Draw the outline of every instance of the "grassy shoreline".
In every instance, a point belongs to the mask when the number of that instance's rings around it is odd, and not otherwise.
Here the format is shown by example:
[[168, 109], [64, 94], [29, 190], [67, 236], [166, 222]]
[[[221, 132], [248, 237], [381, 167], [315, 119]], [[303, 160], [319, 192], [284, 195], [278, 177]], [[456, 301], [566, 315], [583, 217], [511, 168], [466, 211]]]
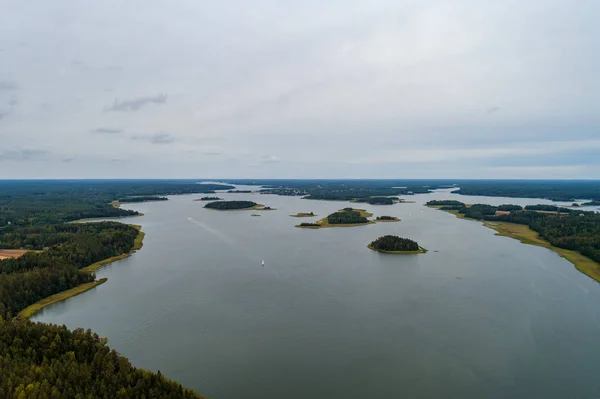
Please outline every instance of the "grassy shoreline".
[[302, 212], [300, 212], [294, 215], [290, 215], [288, 216], [301, 218], [306, 217], [316, 217], [319, 215], [313, 214]]
[[[107, 278], [101, 278], [101, 279], [86, 283], [81, 284], [71, 289], [54, 294], [39, 301], [29, 306], [18, 313], [17, 318], [22, 319], [29, 318], [46, 306], [62, 301], [80, 294], [89, 290], [107, 281]], [[127, 258], [136, 251], [142, 248], [145, 234], [141, 229], [141, 225], [128, 225], [139, 231], [134, 241], [133, 247], [130, 252], [111, 257], [100, 261], [80, 269], [80, 271], [87, 273], [94, 273], [100, 268], [113, 262]]]
[[20, 311], [17, 316], [18, 319], [27, 319], [37, 313], [42, 309], [47, 306], [81, 294], [107, 281], [107, 278], [102, 278], [92, 282], [81, 284], [71, 289], [54, 294], [35, 303]]
[[370, 244], [366, 246], [373, 251], [388, 254], [405, 255], [409, 255], [426, 253], [428, 251], [424, 248], [419, 246], [419, 250], [411, 251], [392, 251], [380, 250], [375, 248]]
[[[549, 242], [540, 237], [538, 233], [532, 230], [526, 225], [504, 222], [485, 221], [468, 218], [454, 210], [448, 210], [447, 212], [453, 214], [458, 218], [468, 220], [476, 221], [487, 227], [496, 231], [495, 235], [512, 238], [518, 240], [522, 243], [546, 248], [556, 253], [573, 264], [577, 270], [600, 283], [600, 264], [585, 256], [576, 251], [565, 249], [551, 245]], [[428, 206], [433, 208], [435, 206]]]
[[[328, 216], [314, 222], [319, 224], [319, 226], [308, 226], [296, 225], [295, 227], [299, 228], [312, 229], [328, 228], [341, 227], [354, 227], [367, 225], [377, 223], [374, 221], [370, 220], [364, 223], [346, 224], [329, 224], [328, 220]], [[354, 209], [353, 207], [353, 211], [359, 212], [361, 216], [367, 218], [372, 216], [373, 214], [363, 209]], [[344, 211], [343, 210], [338, 211]]]

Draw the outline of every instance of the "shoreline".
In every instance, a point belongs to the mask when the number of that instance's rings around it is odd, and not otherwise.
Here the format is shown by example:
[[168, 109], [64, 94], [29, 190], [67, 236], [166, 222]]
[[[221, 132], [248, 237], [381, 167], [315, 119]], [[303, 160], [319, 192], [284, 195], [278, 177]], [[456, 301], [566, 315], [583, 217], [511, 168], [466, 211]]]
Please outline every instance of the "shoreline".
[[88, 283], [84, 283], [70, 289], [54, 294], [39, 301], [29, 306], [22, 310], [17, 314], [16, 318], [20, 320], [28, 319], [40, 311], [47, 306], [76, 296], [94, 288], [99, 285], [104, 283], [109, 279], [105, 278], [100, 279]]
[[375, 248], [370, 245], [372, 244], [368, 244], [367, 247], [368, 248], [373, 251], [381, 253], [399, 255], [407, 255], [422, 254], [427, 252], [427, 249], [424, 248], [419, 246], [419, 250], [411, 251], [392, 251], [380, 250]]
[[[106, 282], [108, 278], [101, 278], [92, 282], [84, 283], [72, 288], [52, 295], [48, 297], [44, 298], [22, 310], [15, 316], [19, 319], [28, 319], [37, 313], [45, 307], [52, 304], [63, 301], [83, 293], [97, 286]], [[130, 252], [107, 258], [85, 267], [78, 269], [82, 272], [92, 274], [102, 267], [111, 263], [127, 258], [137, 251], [142, 248], [145, 234], [141, 229], [141, 225], [136, 225], [128, 224], [139, 232], [134, 240], [133, 246]]]
[[524, 244], [547, 248], [573, 264], [576, 269], [583, 274], [600, 283], [600, 264], [576, 251], [565, 249], [551, 245], [549, 242], [541, 238], [538, 233], [529, 228], [529, 226], [525, 225], [499, 221], [499, 222], [477, 220], [477, 219], [468, 218], [456, 211], [449, 210], [444, 212], [452, 214], [461, 219], [473, 221], [481, 223], [482, 225], [495, 231], [495, 236], [502, 236], [515, 239]]
[[[344, 224], [328, 224], [328, 216], [323, 218], [315, 222], [320, 226], [308, 226], [296, 225], [295, 227], [299, 228], [310, 229], [332, 228], [339, 227], [355, 227], [373, 224], [377, 222], [370, 220], [364, 223]], [[353, 211], [356, 211], [360, 213], [360, 216], [367, 218], [373, 216], [373, 214], [363, 209], [357, 209], [353, 208]], [[344, 211], [342, 209], [337, 212]]]

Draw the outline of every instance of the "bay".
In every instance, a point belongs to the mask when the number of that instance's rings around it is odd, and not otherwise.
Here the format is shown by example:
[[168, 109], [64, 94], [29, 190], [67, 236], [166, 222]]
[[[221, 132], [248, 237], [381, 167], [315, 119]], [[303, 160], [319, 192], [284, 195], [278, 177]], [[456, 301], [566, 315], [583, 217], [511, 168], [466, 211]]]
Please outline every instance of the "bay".
[[[397, 216], [402, 221], [347, 228], [308, 230], [293, 227], [300, 222], [316, 220], [351, 204], [271, 195], [218, 193], [225, 199], [248, 199], [276, 208], [251, 218], [252, 211], [221, 212], [202, 208], [205, 203], [192, 201], [202, 195], [171, 196], [169, 201], [127, 205], [146, 215], [121, 221], [141, 225], [146, 235], [142, 250], [97, 272], [109, 281], [81, 295], [48, 307], [32, 319], [92, 330], [109, 339], [109, 344], [139, 367], [158, 371], [211, 398], [377, 398], [531, 398], [598, 397], [600, 392], [596, 368], [600, 361], [600, 346], [596, 344], [600, 331], [600, 286], [554, 252], [496, 235], [478, 222], [457, 219], [452, 215], [422, 205], [432, 199], [456, 199], [466, 203], [521, 204], [551, 203], [545, 200], [458, 196], [441, 189], [433, 194], [405, 197], [416, 202], [384, 206], [357, 205], [375, 214]], [[377, 253], [365, 248], [369, 242], [386, 233], [413, 239], [429, 250], [426, 254], [397, 256]], [[316, 218], [292, 218], [290, 214], [313, 211]]]

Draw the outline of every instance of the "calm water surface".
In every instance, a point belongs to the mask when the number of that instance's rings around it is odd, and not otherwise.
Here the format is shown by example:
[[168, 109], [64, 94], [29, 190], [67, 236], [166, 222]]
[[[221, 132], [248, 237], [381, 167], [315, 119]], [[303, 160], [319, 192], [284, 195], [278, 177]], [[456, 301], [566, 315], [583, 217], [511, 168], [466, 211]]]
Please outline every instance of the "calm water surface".
[[[169, 197], [171, 201], [130, 205], [146, 216], [124, 220], [142, 225], [146, 235], [143, 249], [129, 258], [112, 264], [97, 273], [109, 281], [84, 294], [46, 308], [35, 320], [91, 329], [109, 338], [109, 344], [142, 368], [158, 371], [214, 399], [374, 398], [599, 398], [598, 366], [600, 362], [600, 286], [551, 251], [497, 235], [477, 222], [456, 219], [453, 215], [421, 206], [430, 199], [453, 198], [469, 203], [516, 204], [550, 203], [544, 200], [457, 196], [441, 191], [434, 194], [406, 197], [417, 202], [390, 206], [362, 206], [378, 215], [397, 215], [403, 221], [350, 228], [307, 230], [292, 227], [302, 220], [287, 215], [312, 211], [323, 217], [349, 203], [303, 200], [299, 198], [252, 194], [219, 194], [226, 199], [250, 199], [278, 209], [250, 218], [251, 211], [222, 212], [203, 209], [203, 202], [192, 202], [201, 195]], [[413, 238], [430, 251], [426, 254], [397, 256], [368, 251], [366, 244], [384, 233]]]

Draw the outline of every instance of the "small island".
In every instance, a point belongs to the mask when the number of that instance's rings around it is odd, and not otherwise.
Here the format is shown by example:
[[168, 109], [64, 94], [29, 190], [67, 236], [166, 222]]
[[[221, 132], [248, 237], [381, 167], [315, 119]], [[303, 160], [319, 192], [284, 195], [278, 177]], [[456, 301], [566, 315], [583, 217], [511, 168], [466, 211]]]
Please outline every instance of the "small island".
[[218, 210], [274, 210], [273, 208], [264, 206], [263, 204], [258, 204], [252, 201], [216, 201], [205, 204], [204, 208]]
[[384, 216], [380, 216], [376, 217], [375, 221], [378, 222], [396, 222], [400, 221], [400, 219], [396, 217], [392, 216], [382, 215]]
[[252, 191], [250, 190], [230, 190], [226, 192], [230, 193], [252, 193]]
[[418, 254], [427, 252], [425, 248], [420, 247], [417, 242], [410, 239], [392, 235], [386, 235], [376, 239], [368, 245], [368, 248], [375, 251], [392, 254]]
[[305, 213], [307, 212], [300, 212], [294, 215], [289, 215], [292, 217], [311, 217], [318, 216], [313, 213], [315, 212], [311, 212]]
[[199, 199], [195, 199], [194, 201], [220, 201], [224, 199], [214, 196], [206, 196]]
[[372, 216], [372, 214], [363, 209], [356, 209], [348, 207], [335, 212], [320, 220], [314, 223], [302, 223], [294, 227], [301, 228], [310, 228], [314, 229], [318, 228], [341, 227], [352, 227], [376, 223], [373, 221], [367, 218]]

